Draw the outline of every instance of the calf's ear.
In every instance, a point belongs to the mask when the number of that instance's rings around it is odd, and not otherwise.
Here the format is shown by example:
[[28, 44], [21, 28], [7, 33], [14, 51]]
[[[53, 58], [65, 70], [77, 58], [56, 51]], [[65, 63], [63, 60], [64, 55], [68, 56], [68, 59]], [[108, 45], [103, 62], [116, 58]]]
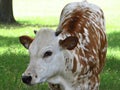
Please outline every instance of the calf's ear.
[[19, 39], [20, 43], [26, 48], [28, 49], [33, 40], [34, 39], [28, 36], [24, 35], [25, 36], [20, 36]]
[[64, 49], [72, 50], [73, 49], [76, 47], [78, 42], [79, 42], [77, 37], [75, 36], [70, 36], [64, 39], [65, 40], [60, 40], [59, 43], [60, 46]]

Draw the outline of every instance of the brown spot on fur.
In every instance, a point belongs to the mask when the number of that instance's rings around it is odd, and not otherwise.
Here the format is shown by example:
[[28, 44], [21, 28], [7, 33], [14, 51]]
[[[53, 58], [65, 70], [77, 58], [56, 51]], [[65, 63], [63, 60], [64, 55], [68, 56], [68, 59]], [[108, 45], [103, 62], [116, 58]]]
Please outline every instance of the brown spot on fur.
[[61, 90], [60, 85], [59, 84], [55, 84], [49, 83], [49, 86], [50, 90]]
[[77, 62], [75, 57], [74, 56], [73, 65], [72, 73], [76, 72], [77, 66]]
[[[62, 30], [64, 30], [71, 34], [75, 34], [76, 33], [84, 31], [83, 30], [82, 26], [83, 27], [85, 27], [85, 25], [88, 20], [88, 19], [84, 17], [84, 13], [79, 9], [75, 9], [71, 15], [71, 17], [66, 19], [66, 21], [65, 19], [63, 23], [62, 24]], [[89, 10], [86, 10], [87, 13]], [[65, 25], [65, 23], [66, 23], [66, 24]]]
[[[91, 90], [93, 90], [97, 82], [98, 84], [99, 82], [99, 76], [98, 75], [94, 75], [89, 78], [90, 80]], [[98, 87], [97, 86], [97, 88], [98, 88]]]

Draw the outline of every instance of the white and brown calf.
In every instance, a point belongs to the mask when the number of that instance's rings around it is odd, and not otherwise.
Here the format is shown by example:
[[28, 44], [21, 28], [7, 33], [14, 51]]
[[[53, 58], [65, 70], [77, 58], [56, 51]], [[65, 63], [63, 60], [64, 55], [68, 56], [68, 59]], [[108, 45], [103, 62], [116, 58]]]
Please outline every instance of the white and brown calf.
[[56, 32], [52, 30], [47, 29], [43, 29], [37, 32], [35, 37], [34, 40], [28, 36], [22, 36], [20, 37], [20, 41], [28, 50], [29, 48], [30, 57], [30, 61], [29, 65], [24, 73], [23, 72], [22, 78], [23, 82], [27, 84], [33, 84], [45, 82], [48, 82], [51, 89], [52, 90], [98, 90], [99, 88], [100, 83], [99, 79], [99, 75], [102, 70], [105, 63], [106, 54], [107, 48], [107, 43], [105, 31], [105, 24], [104, 17], [103, 13], [101, 9], [95, 5], [91, 4], [87, 2], [74, 2], [66, 5], [62, 11], [60, 19], [59, 25]]

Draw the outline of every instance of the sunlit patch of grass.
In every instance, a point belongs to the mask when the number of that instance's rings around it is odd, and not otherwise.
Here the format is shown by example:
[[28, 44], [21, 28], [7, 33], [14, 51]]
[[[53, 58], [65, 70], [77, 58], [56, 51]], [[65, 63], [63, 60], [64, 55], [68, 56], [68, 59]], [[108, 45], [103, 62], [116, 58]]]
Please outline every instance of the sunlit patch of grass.
[[37, 25], [41, 27], [41, 26], [44, 27], [48, 26], [46, 27], [50, 26], [49, 27], [57, 26], [59, 21], [59, 18], [54, 16], [48, 16], [50, 17], [46, 16], [42, 17], [38, 16], [40, 17], [37, 16], [35, 17], [22, 17], [16, 18], [18, 22], [19, 21], [20, 24], [23, 24], [27, 26], [28, 25], [32, 25], [30, 26], [34, 25], [32, 26], [37, 26]]

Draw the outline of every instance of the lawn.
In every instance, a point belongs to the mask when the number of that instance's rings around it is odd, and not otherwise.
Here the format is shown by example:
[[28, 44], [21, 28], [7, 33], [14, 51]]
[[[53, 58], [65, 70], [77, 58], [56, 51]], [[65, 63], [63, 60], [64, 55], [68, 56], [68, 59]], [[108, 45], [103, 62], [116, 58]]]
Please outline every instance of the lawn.
[[[34, 35], [33, 30], [37, 29], [37, 30], [43, 27], [46, 27], [51, 28], [55, 30], [57, 25], [58, 25], [59, 17], [61, 10], [66, 3], [74, 0], [66, 0], [65, 2], [61, 0], [51, 0], [51, 2], [48, 2], [48, 0], [44, 0], [40, 2], [40, 0], [23, 0], [25, 1], [17, 0], [13, 0], [14, 2], [14, 15], [16, 19], [20, 24], [21, 25], [1, 25], [0, 23], [0, 90], [48, 90], [46, 82], [45, 84], [32, 86], [32, 87], [24, 85], [21, 80], [21, 74], [23, 73], [27, 66], [29, 61], [29, 57], [28, 52], [19, 42], [19, 41], [18, 37], [25, 34], [34, 37]], [[98, 5], [102, 8], [105, 13], [106, 21], [106, 29], [108, 40], [108, 49], [106, 63], [105, 67], [102, 73], [101, 74], [101, 81], [100, 90], [120, 90], [120, 23], [120, 5], [119, 7], [120, 1], [118, 0], [92, 0], [88, 0]], [[24, 8], [21, 7], [25, 6], [24, 7]], [[47, 3], [47, 8], [46, 6]]]

